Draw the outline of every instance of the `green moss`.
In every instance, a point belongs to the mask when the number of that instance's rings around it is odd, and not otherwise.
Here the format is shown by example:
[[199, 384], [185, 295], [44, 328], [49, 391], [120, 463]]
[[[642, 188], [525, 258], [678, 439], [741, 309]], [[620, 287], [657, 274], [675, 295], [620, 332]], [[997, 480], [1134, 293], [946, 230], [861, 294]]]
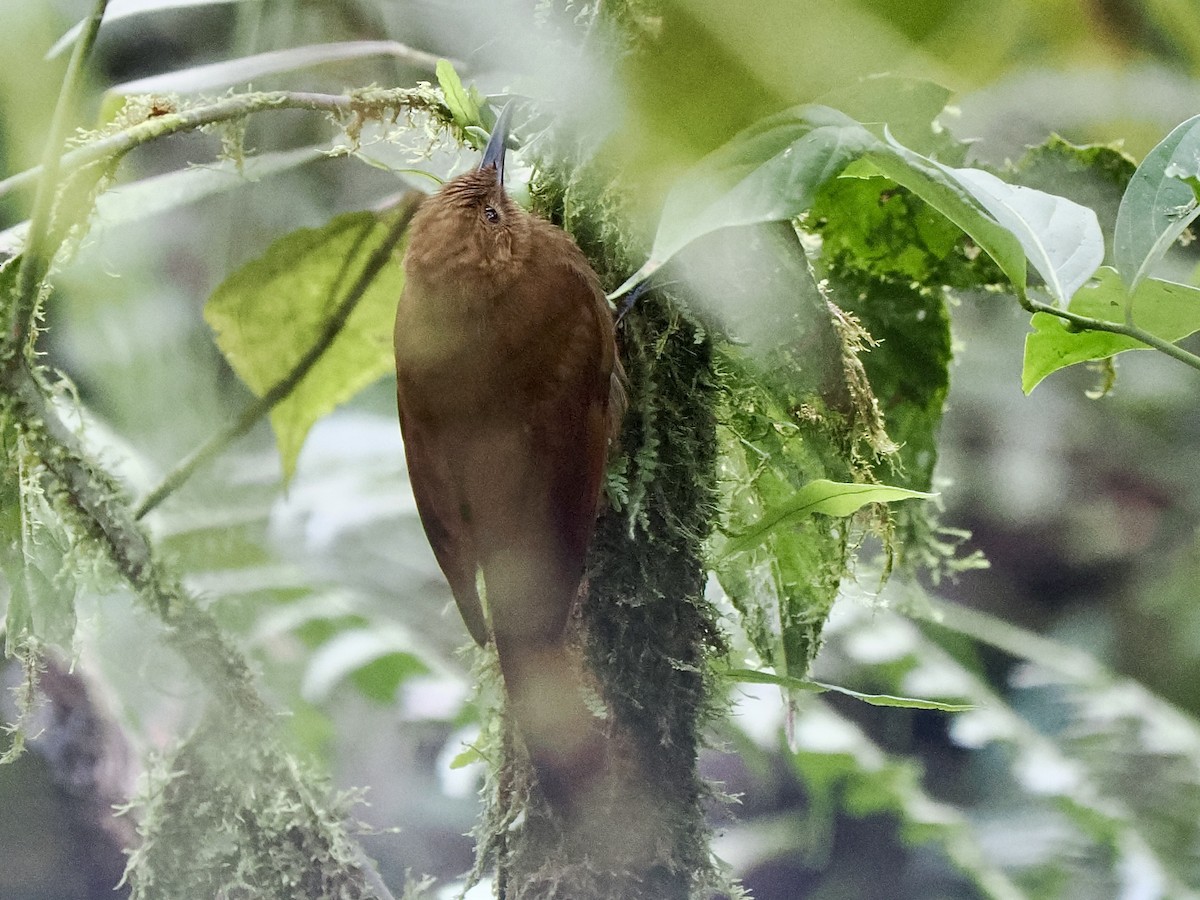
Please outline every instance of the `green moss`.
[[354, 797], [344, 795], [322, 800], [314, 792], [325, 788], [303, 774], [275, 742], [227, 715], [210, 714], [181, 746], [150, 770], [141, 798], [143, 843], [131, 856], [128, 870], [135, 900], [184, 897], [214, 897], [292, 900], [298, 896], [315, 900], [353, 900], [376, 896], [365, 884], [354, 844], [344, 826]]

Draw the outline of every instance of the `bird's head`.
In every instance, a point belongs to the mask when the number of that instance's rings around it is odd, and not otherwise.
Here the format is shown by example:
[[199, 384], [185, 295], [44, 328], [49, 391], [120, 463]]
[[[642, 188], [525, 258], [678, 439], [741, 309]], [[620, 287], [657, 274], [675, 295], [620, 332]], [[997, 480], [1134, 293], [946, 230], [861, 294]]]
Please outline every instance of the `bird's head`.
[[461, 282], [465, 288], [478, 290], [472, 283], [484, 279], [500, 290], [512, 275], [527, 251], [529, 225], [526, 212], [507, 195], [503, 185], [506, 146], [511, 108], [506, 106], [497, 119], [479, 167], [452, 179], [424, 203], [411, 228], [407, 261], [410, 276], [434, 278], [443, 283]]

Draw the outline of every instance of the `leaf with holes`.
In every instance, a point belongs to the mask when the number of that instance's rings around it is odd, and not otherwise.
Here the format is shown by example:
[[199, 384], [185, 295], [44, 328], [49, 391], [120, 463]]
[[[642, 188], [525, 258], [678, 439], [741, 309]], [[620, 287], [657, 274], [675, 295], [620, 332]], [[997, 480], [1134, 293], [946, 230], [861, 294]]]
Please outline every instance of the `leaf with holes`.
[[907, 187], [954, 222], [991, 256], [1020, 293], [1026, 289], [1027, 261], [1033, 264], [1053, 298], [1063, 306], [1094, 273], [1103, 260], [1104, 242], [1094, 211], [1065, 198], [1006, 182], [979, 169], [949, 167], [905, 148], [889, 136], [889, 145], [869, 154], [870, 161], [886, 176]]

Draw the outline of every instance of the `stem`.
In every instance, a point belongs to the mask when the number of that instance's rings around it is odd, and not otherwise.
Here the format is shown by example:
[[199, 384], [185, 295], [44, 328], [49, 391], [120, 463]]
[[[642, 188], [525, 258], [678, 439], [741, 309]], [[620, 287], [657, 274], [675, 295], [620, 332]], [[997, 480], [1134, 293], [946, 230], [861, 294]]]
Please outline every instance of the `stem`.
[[49, 246], [50, 222], [60, 170], [60, 153], [66, 139], [68, 126], [83, 75], [84, 65], [93, 47], [109, 0], [97, 0], [76, 42], [62, 84], [51, 121], [33, 205], [27, 249], [21, 262], [13, 308], [10, 332], [1, 336], [3, 351], [13, 352], [18, 348], [23, 337], [32, 329], [40, 285], [55, 249]]
[[1192, 353], [1133, 324], [1108, 321], [1078, 314], [1024, 296], [1021, 300], [1021, 305], [1031, 312], [1044, 312], [1060, 318], [1084, 330], [1101, 331], [1121, 335], [1136, 340], [1173, 358], [1195, 369], [1200, 370], [1200, 356]]
[[1017, 658], [1029, 661], [1083, 684], [1097, 684], [1110, 677], [1092, 656], [1067, 645], [1052, 640], [975, 609], [925, 595], [923, 602], [928, 602], [929, 614], [913, 616], [996, 648]]
[[232, 422], [186, 456], [135, 508], [134, 517], [139, 520], [180, 487], [200, 468], [220, 454], [234, 441], [244, 435], [279, 403], [291, 394], [338, 336], [377, 274], [392, 258], [393, 252], [407, 228], [420, 202], [421, 195], [412, 191], [399, 201], [395, 220], [383, 241], [372, 253], [358, 278], [330, 316], [317, 339], [290, 371], [264, 394], [251, 404]]
[[[340, 116], [380, 114], [389, 109], [405, 108], [422, 110], [447, 123], [453, 122], [451, 116], [436, 95], [423, 88], [405, 89], [377, 89], [342, 95], [287, 91], [259, 92], [237, 95], [167, 115], [154, 117], [75, 149], [54, 160], [55, 166], [68, 173], [110, 157], [119, 157], [140, 145], [167, 135], [193, 130], [209, 125], [240, 118], [256, 112], [281, 109], [301, 109], [329, 112]], [[47, 166], [43, 164], [0, 181], [0, 197], [38, 178]]]

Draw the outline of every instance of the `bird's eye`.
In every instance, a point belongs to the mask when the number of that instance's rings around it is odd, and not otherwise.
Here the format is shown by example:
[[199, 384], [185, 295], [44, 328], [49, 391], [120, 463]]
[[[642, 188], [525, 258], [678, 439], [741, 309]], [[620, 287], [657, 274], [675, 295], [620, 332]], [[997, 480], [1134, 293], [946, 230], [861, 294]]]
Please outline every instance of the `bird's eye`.
[[488, 222], [492, 224], [497, 224], [500, 220], [500, 216], [496, 209], [491, 206], [485, 206], [484, 211], [484, 215]]

